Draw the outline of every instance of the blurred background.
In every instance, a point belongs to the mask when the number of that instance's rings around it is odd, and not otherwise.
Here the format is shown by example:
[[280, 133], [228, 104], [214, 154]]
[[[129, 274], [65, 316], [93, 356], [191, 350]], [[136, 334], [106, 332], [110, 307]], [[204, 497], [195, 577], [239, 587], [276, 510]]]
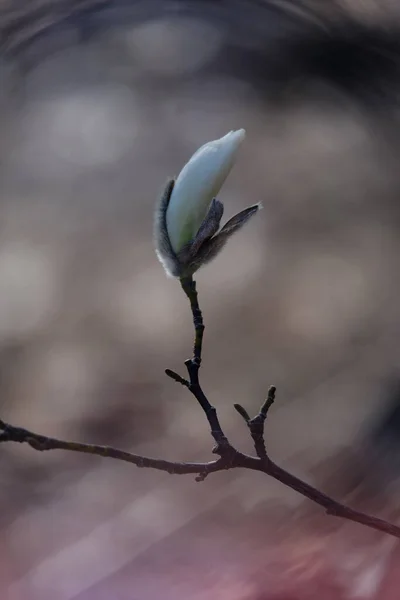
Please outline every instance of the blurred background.
[[[252, 451], [249, 435], [232, 404], [238, 401], [255, 414], [271, 384], [277, 385], [277, 400], [268, 417], [267, 444], [273, 460], [338, 499], [392, 521], [398, 521], [400, 461], [400, 283], [400, 169], [400, 77], [399, 6], [389, 0], [296, 1], [238, 0], [1, 0], [0, 9], [0, 393], [1, 419], [51, 436], [112, 445], [141, 454], [176, 460], [210, 460], [212, 444], [205, 419], [191, 396], [164, 376], [166, 366], [181, 372], [192, 345], [191, 314], [178, 284], [165, 276], [152, 247], [153, 206], [168, 176], [175, 175], [199, 145], [244, 126], [248, 135], [236, 165], [221, 193], [227, 217], [259, 200], [265, 208], [196, 279], [206, 325], [202, 383], [231, 441], [243, 451]], [[281, 600], [398, 599], [400, 547], [396, 540], [323, 515], [323, 511], [290, 490], [258, 473], [236, 471], [213, 475], [200, 485], [191, 477], [175, 477], [108, 460], [60, 452], [38, 453], [25, 446], [4, 444], [0, 456], [0, 597], [12, 600]]]

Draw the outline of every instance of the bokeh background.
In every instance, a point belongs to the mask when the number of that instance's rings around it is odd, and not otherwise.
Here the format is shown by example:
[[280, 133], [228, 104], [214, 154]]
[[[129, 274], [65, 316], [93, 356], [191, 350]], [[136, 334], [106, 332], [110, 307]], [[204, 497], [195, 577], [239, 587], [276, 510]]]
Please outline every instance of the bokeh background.
[[[400, 11], [395, 2], [274, 2], [250, 0], [146, 1], [1, 0], [0, 11], [0, 385], [1, 418], [50, 436], [112, 445], [147, 455], [179, 460], [210, 460], [212, 444], [204, 417], [191, 396], [164, 376], [165, 367], [181, 370], [193, 344], [190, 312], [178, 284], [165, 276], [152, 248], [153, 206], [168, 176], [175, 175], [200, 144], [243, 126], [248, 132], [240, 157], [221, 194], [228, 215], [261, 200], [265, 210], [231, 241], [219, 258], [197, 275], [206, 328], [202, 381], [228, 435], [239, 448], [251, 451], [249, 436], [232, 404], [239, 401], [255, 414], [270, 384], [278, 386], [277, 400], [268, 419], [267, 444], [272, 459], [340, 500], [397, 522], [400, 466], [399, 361], [400, 173], [399, 169]], [[27, 447], [4, 444], [0, 456], [0, 581], [2, 598], [40, 600], [282, 600], [398, 598], [400, 547], [395, 540], [325, 516], [320, 509], [280, 484], [250, 471], [218, 474], [199, 484], [191, 477], [175, 477], [108, 460], [59, 452], [37, 453]]]

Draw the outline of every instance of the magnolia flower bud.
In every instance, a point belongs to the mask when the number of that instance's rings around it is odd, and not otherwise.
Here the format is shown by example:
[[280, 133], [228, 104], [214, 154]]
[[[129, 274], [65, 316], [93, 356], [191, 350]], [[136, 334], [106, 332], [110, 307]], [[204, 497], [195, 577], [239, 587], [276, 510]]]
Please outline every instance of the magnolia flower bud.
[[169, 275], [180, 277], [190, 276], [201, 266], [215, 257], [230, 236], [235, 232], [259, 209], [261, 205], [254, 205], [237, 214], [217, 233], [223, 213], [224, 207], [215, 197], [220, 190], [234, 163], [238, 149], [245, 136], [245, 131], [241, 129], [229, 133], [220, 139], [205, 144], [195, 153], [184, 167], [176, 180], [169, 180], [156, 212], [155, 229], [156, 253]]
[[195, 237], [206, 216], [212, 200], [219, 192], [234, 163], [238, 149], [245, 137], [245, 131], [242, 129], [237, 131], [232, 131], [220, 139], [205, 144], [195, 153], [184, 167], [177, 178], [171, 195], [166, 217], [168, 233], [173, 250], [177, 253], [189, 242]]

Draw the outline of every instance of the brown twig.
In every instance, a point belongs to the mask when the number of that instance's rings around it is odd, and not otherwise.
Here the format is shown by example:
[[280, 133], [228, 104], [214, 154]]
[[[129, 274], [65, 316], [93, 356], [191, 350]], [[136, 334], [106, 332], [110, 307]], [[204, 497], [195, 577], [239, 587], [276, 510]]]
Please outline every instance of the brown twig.
[[198, 304], [196, 285], [191, 278], [180, 283], [190, 301], [195, 329], [194, 357], [185, 361], [189, 377], [189, 381], [169, 369], [165, 372], [170, 378], [188, 388], [199, 403], [207, 418], [216, 446], [212, 451], [220, 457], [213, 461], [202, 463], [168, 461], [137, 455], [112, 447], [72, 442], [44, 436], [22, 428], [10, 425], [0, 420], [0, 442], [10, 442], [27, 443], [36, 451], [63, 450], [77, 452], [121, 460], [135, 465], [141, 468], [153, 468], [172, 474], [197, 474], [196, 481], [202, 481], [210, 474], [229, 469], [242, 468], [261, 472], [273, 478], [324, 508], [327, 514], [343, 518], [396, 537], [400, 539], [400, 527], [378, 518], [355, 510], [342, 504], [278, 466], [268, 456], [264, 438], [264, 427], [268, 412], [274, 401], [276, 388], [272, 386], [258, 414], [252, 420], [244, 407], [238, 404], [233, 405], [248, 425], [254, 444], [257, 456], [243, 454], [230, 444], [224, 433], [219, 422], [216, 410], [209, 402], [202, 389], [199, 379], [199, 370], [201, 365], [202, 345], [204, 327], [201, 311]]
[[202, 463], [176, 462], [146, 457], [134, 454], [108, 446], [103, 446], [66, 441], [41, 435], [25, 429], [11, 426], [0, 420], [0, 442], [12, 442], [27, 443], [34, 449], [38, 451], [54, 450], [58, 449], [88, 454], [120, 460], [133, 464], [140, 468], [152, 468], [172, 474], [198, 474], [197, 481], [202, 481], [207, 475], [228, 469], [243, 468], [262, 472], [270, 476], [326, 509], [327, 514], [344, 518], [364, 525], [374, 529], [400, 538], [400, 528], [395, 525], [380, 519], [352, 509], [332, 499], [310, 485], [294, 476], [274, 463], [269, 459], [265, 460], [244, 454], [232, 447], [230, 455], [222, 455], [218, 460]]
[[174, 380], [187, 386], [189, 390], [194, 396], [205, 413], [211, 429], [211, 434], [217, 444], [212, 452], [221, 456], [231, 454], [231, 447], [220, 425], [215, 407], [211, 405], [201, 387], [199, 380], [199, 374], [202, 358], [202, 345], [204, 330], [205, 329], [201, 310], [198, 301], [198, 295], [195, 282], [192, 277], [180, 279], [181, 286], [189, 300], [192, 313], [195, 335], [193, 351], [193, 357], [185, 361], [185, 365], [187, 369], [189, 377], [189, 382], [171, 370], [167, 369], [166, 374]]
[[267, 455], [264, 437], [264, 426], [267, 414], [275, 399], [276, 387], [271, 385], [266, 399], [260, 409], [259, 413], [252, 420], [249, 416], [246, 410], [239, 404], [234, 404], [234, 406], [237, 411], [244, 419], [250, 430], [257, 456], [262, 459], [266, 459]]

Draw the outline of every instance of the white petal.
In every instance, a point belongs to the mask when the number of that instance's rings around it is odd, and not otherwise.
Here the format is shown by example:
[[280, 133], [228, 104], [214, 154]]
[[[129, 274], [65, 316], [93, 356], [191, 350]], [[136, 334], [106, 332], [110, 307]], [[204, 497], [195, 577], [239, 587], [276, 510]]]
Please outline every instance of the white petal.
[[207, 143], [198, 149], [181, 171], [175, 183], [167, 211], [166, 218], [168, 232], [172, 247], [176, 253], [187, 243], [194, 238], [207, 213], [211, 201], [219, 192], [234, 163], [238, 149], [245, 136], [245, 129], [232, 131], [220, 139]]

